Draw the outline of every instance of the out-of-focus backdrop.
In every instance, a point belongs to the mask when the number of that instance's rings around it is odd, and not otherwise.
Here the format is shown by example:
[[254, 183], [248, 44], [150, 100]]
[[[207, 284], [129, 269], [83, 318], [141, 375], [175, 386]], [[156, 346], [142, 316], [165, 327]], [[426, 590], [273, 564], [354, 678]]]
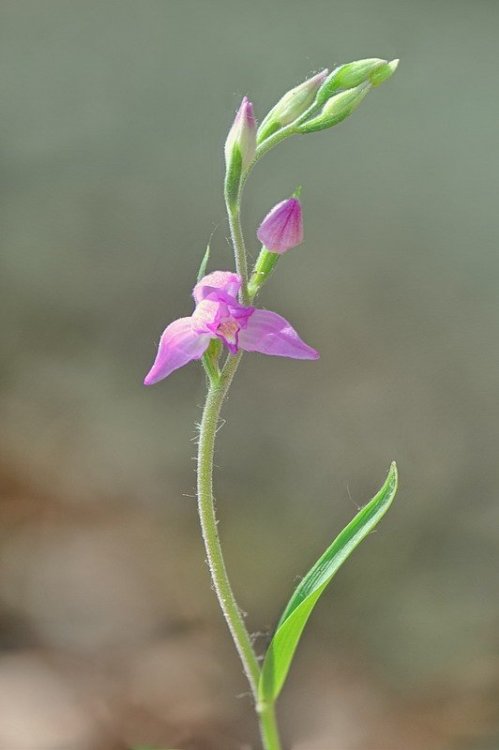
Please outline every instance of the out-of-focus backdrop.
[[231, 267], [221, 188], [223, 140], [242, 95], [250, 96], [261, 118], [283, 92], [324, 66], [372, 56], [403, 59], [395, 78], [371, 94], [351, 119], [330, 131], [286, 142], [259, 164], [247, 189], [244, 223], [251, 255], [258, 251], [254, 230], [269, 208], [302, 184], [306, 241], [284, 258], [261, 301], [288, 317], [322, 356], [317, 364], [248, 355], [233, 389], [219, 436], [217, 492], [221, 531], [235, 588], [262, 649], [294, 583], [340, 528], [379, 486], [393, 457], [398, 460], [402, 483], [397, 502], [378, 532], [349, 560], [313, 616], [279, 707], [287, 746], [300, 750], [496, 750], [499, 743], [498, 453], [499, 437], [499, 284], [497, 35], [499, 6], [496, 2], [369, 0], [151, 0], [3, 1], [0, 10], [1, 168], [1, 275], [0, 750], [117, 750], [137, 745], [202, 750], [258, 747], [246, 685], [212, 593], [199, 537], [194, 495], [194, 423], [199, 420], [205, 382], [194, 364], [149, 390], [140, 385], [165, 324], [191, 311], [190, 289], [210, 235], [215, 269]]

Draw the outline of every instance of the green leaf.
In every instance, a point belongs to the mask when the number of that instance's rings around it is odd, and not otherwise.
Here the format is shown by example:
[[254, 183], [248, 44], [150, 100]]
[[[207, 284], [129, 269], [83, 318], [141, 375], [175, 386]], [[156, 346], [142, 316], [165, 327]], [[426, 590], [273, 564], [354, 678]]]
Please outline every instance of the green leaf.
[[210, 255], [210, 244], [208, 243], [206, 250], [204, 254], [198, 271], [197, 278], [198, 283], [206, 274], [206, 270]]
[[398, 479], [396, 464], [392, 463], [387, 477], [382, 487], [372, 500], [354, 517], [312, 567], [296, 588], [281, 617], [275, 633], [265, 656], [259, 684], [259, 699], [262, 703], [275, 701], [281, 691], [293, 659], [296, 648], [309, 617], [316, 603], [327, 586], [343, 563], [353, 551], [374, 528], [388, 510], [396, 494]]

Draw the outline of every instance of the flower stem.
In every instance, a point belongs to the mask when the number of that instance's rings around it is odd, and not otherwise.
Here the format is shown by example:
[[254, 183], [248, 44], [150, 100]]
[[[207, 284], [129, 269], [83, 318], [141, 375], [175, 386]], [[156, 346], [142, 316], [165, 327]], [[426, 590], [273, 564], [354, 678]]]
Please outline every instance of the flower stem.
[[235, 205], [231, 207], [227, 202], [227, 211], [229, 222], [232, 243], [235, 257], [236, 271], [241, 279], [240, 301], [244, 305], [248, 305], [249, 301], [248, 288], [247, 289], [248, 281], [247, 256], [241, 224], [240, 209], [240, 198]]
[[282, 128], [272, 135], [267, 138], [258, 146], [253, 164], [260, 159], [279, 143], [288, 137], [297, 133], [296, 126], [297, 122], [301, 121], [301, 117], [300, 120], [292, 123]]
[[260, 729], [265, 750], [280, 750], [281, 746], [278, 728], [275, 713], [275, 703], [268, 703], [259, 706], [257, 708], [259, 716]]
[[210, 385], [207, 396], [200, 427], [199, 438], [197, 471], [198, 489], [198, 506], [203, 538], [212, 579], [217, 597], [240, 657], [254, 697], [256, 697], [260, 669], [252, 647], [251, 641], [236, 601], [228, 578], [217, 528], [213, 494], [213, 467], [215, 439], [221, 407], [241, 358], [240, 354], [229, 358], [223, 370], [219, 383]]
[[[228, 357], [219, 376], [204, 363], [210, 382], [202, 417], [199, 434], [197, 473], [197, 485], [198, 507], [203, 539], [214, 589], [240, 658], [250, 686], [259, 720], [264, 750], [282, 750], [275, 717], [274, 704], [260, 704], [258, 700], [258, 687], [261, 670], [246, 627], [229, 581], [217, 528], [213, 490], [213, 470], [215, 441], [221, 409], [242, 356], [240, 352], [234, 356]], [[225, 199], [235, 260], [236, 270], [241, 279], [240, 302], [244, 305], [249, 305], [247, 255], [241, 223], [241, 200], [244, 183], [250, 169], [241, 177], [236, 196], [227, 187], [228, 183], [226, 178]]]
[[256, 704], [259, 717], [262, 740], [265, 750], [281, 750], [273, 704], [259, 705], [257, 692], [260, 673], [260, 668], [247, 630], [228, 578], [217, 528], [213, 490], [213, 469], [215, 440], [221, 408], [239, 364], [242, 354], [228, 357], [218, 381], [210, 384], [203, 412], [199, 434], [197, 473], [198, 505], [202, 534], [213, 585], [221, 608], [238, 652]]
[[298, 126], [308, 119], [316, 110], [318, 106], [314, 103], [294, 121], [263, 140], [258, 146], [256, 151], [255, 158], [243, 177], [243, 184], [250, 170], [258, 160], [259, 160], [268, 152], [282, 141], [291, 136], [299, 133]]

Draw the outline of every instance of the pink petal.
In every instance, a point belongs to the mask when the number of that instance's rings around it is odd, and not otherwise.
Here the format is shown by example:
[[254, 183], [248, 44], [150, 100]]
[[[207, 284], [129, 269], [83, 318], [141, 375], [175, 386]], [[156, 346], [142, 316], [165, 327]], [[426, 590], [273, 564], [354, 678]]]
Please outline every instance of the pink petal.
[[298, 198], [293, 197], [285, 200], [276, 205], [266, 216], [263, 220], [257, 232], [257, 237], [267, 249], [273, 252], [282, 253], [300, 244], [303, 240], [303, 230], [302, 211], [301, 204]]
[[151, 385], [167, 377], [170, 373], [186, 364], [190, 361], [201, 357], [209, 344], [211, 336], [207, 334], [200, 334], [193, 331], [191, 317], [176, 320], [168, 325], [161, 337], [155, 362], [144, 380], [144, 385]]
[[247, 327], [239, 332], [239, 347], [247, 351], [256, 351], [264, 354], [301, 359], [319, 359], [319, 353], [300, 339], [297, 333], [285, 318], [275, 313], [266, 310], [256, 309], [248, 320]]
[[235, 298], [237, 295], [241, 286], [241, 280], [239, 276], [232, 272], [214, 271], [201, 279], [194, 288], [193, 293], [194, 299], [196, 303], [200, 302], [216, 289], [221, 291]]

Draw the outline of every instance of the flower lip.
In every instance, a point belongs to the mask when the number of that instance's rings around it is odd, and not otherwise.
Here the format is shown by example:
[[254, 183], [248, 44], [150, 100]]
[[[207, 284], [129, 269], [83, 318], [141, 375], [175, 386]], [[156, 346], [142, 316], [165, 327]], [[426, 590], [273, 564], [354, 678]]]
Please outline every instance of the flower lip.
[[220, 322], [215, 332], [218, 338], [220, 338], [232, 354], [236, 354], [238, 351], [239, 337], [239, 332], [241, 328], [237, 321], [230, 317]]
[[303, 229], [302, 210], [300, 200], [296, 197], [292, 197], [277, 204], [264, 218], [257, 232], [257, 237], [268, 250], [277, 253], [283, 253], [292, 248], [302, 243], [303, 239]]

